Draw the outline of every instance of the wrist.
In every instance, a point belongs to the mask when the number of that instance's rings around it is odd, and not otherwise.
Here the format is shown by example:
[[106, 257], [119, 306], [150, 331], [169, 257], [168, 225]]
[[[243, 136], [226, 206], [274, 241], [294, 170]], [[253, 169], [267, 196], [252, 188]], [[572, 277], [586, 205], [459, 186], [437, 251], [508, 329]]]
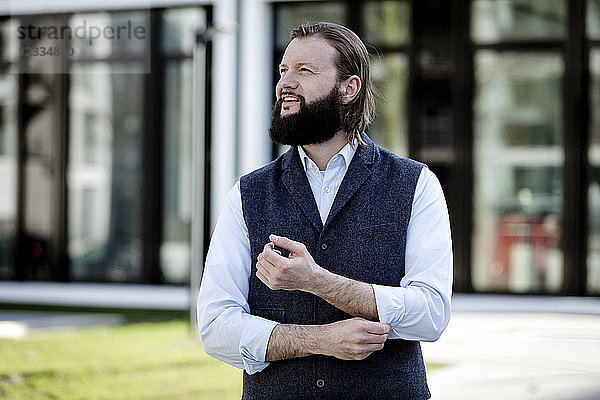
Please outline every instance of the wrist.
[[318, 355], [331, 355], [329, 353], [331, 345], [330, 345], [329, 341], [331, 338], [331, 324], [326, 324], [322, 325], [313, 325], [312, 327], [314, 331], [312, 336], [313, 342], [311, 348], [311, 354]]
[[310, 277], [306, 284], [306, 292], [319, 296], [321, 290], [325, 285], [325, 283], [331, 274], [329, 271], [315, 263], [315, 266], [313, 272]]

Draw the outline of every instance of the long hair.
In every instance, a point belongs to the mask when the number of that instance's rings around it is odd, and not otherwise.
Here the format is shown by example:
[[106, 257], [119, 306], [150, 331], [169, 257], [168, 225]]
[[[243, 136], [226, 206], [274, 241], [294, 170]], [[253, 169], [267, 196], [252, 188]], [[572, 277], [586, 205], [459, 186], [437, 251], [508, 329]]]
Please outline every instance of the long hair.
[[351, 30], [341, 25], [328, 22], [320, 22], [313, 24], [304, 24], [291, 31], [291, 39], [310, 37], [317, 37], [325, 39], [337, 52], [336, 62], [335, 62], [338, 73], [338, 83], [356, 74], [360, 79], [362, 84], [358, 95], [349, 103], [342, 106], [342, 128], [347, 132], [349, 144], [356, 141], [360, 144], [365, 145], [361, 135], [372, 121], [375, 115], [375, 98], [373, 86], [370, 77], [370, 63], [368, 51], [359, 37]]

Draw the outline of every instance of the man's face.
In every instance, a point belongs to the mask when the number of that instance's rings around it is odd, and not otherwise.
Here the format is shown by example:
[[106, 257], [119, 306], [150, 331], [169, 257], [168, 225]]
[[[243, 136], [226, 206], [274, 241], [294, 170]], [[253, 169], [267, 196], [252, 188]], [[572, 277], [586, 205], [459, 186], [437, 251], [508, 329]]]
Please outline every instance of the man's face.
[[336, 50], [323, 39], [313, 38], [292, 39], [285, 52], [280, 67], [280, 79], [276, 87], [277, 101], [274, 108], [269, 132], [271, 139], [280, 144], [295, 145], [306, 145], [326, 142], [334, 137], [341, 127], [341, 94], [337, 80], [337, 71], [335, 67]]
[[292, 40], [286, 49], [279, 68], [280, 78], [276, 87], [276, 94], [277, 100], [282, 100], [281, 116], [290, 115], [300, 110], [300, 95], [309, 103], [324, 97], [331, 92], [337, 82], [337, 70], [335, 66], [336, 51], [325, 39], [313, 37], [307, 38], [297, 38]]

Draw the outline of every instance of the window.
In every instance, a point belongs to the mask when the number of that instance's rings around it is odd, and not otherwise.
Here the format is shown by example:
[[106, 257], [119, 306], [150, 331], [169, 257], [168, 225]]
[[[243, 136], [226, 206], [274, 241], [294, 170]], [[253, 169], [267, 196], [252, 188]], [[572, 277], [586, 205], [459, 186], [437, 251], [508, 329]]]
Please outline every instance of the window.
[[[192, 49], [195, 43], [195, 31], [206, 26], [210, 7], [94, 12], [26, 16], [0, 21], [0, 238], [0, 279], [96, 281], [105, 282], [186, 283], [189, 275], [191, 192]], [[23, 68], [16, 72], [19, 45], [51, 45], [48, 34], [17, 40], [18, 25], [54, 26], [66, 31], [79, 28], [79, 34], [64, 38], [60, 44], [73, 48], [73, 57], [29, 57], [17, 65]], [[81, 38], [81, 28], [93, 26], [114, 37]], [[25, 149], [21, 158], [16, 151], [18, 139]]]
[[[143, 205], [142, 190], [142, 125], [144, 89], [143, 83], [144, 75], [135, 73], [118, 73], [129, 68], [122, 63], [107, 60], [82, 63], [74, 62], [71, 72], [70, 107], [70, 161], [68, 169], [67, 182], [69, 193], [69, 229], [68, 250], [71, 262], [70, 277], [74, 280], [109, 281], [140, 281], [142, 276], [141, 213]], [[81, 84], [90, 81], [91, 86]]]
[[377, 144], [401, 156], [408, 156], [408, 141], [406, 111], [406, 98], [408, 79], [408, 60], [406, 54], [395, 52], [372, 58], [371, 64], [371, 78], [379, 96], [377, 103], [377, 116], [368, 130], [369, 137]]
[[[566, 33], [566, 6], [565, 1], [477, 0], [472, 3], [472, 40], [483, 47], [477, 47], [474, 56], [475, 81], [473, 162], [474, 176], [474, 226], [472, 248], [472, 281], [474, 289], [487, 291], [558, 293], [563, 284], [562, 214], [564, 193], [563, 188], [563, 79], [565, 67], [559, 48]], [[548, 50], [538, 51], [532, 48], [538, 40], [546, 40]], [[494, 45], [505, 45], [501, 49]]]
[[407, 1], [391, 1], [368, 1], [364, 2], [362, 12], [364, 31], [364, 37], [365, 41], [371, 44], [382, 46], [396, 46], [409, 44], [410, 38], [410, 3]]
[[[79, 280], [140, 282], [150, 279], [170, 283], [185, 283], [189, 280], [190, 260], [192, 137], [192, 54], [196, 31], [206, 25], [206, 12], [201, 8], [173, 8], [154, 13], [144, 12], [82, 14], [73, 16], [72, 24], [91, 23], [118, 26], [128, 22], [149, 29], [151, 18], [157, 18], [161, 26], [159, 39], [115, 42], [105, 41], [89, 46], [85, 40], [75, 44], [85, 57], [73, 60], [70, 96], [70, 161], [68, 177], [69, 195], [69, 253], [71, 261], [71, 279]], [[162, 204], [162, 209], [152, 210], [155, 226], [162, 226], [162, 232], [152, 233], [160, 243], [148, 251], [148, 232], [143, 231], [145, 216], [153, 204]], [[148, 201], [143, 197], [148, 190], [143, 182], [152, 181], [151, 196], [162, 197], [162, 201]], [[154, 55], [156, 70], [150, 72], [148, 59], [153, 47], [156, 42]], [[147, 85], [148, 73], [152, 73], [150, 79], [160, 79], [158, 86]], [[162, 127], [146, 129], [156, 123], [162, 121]], [[161, 112], [148, 112], [158, 106]], [[157, 140], [149, 139], [148, 135], [156, 136]], [[149, 151], [147, 146], [159, 146]]]
[[589, 212], [588, 252], [587, 267], [587, 289], [590, 294], [600, 294], [600, 48], [593, 48], [590, 53], [589, 69], [590, 71], [590, 106], [589, 125], [590, 145], [588, 154], [589, 168], [588, 208]]
[[586, 24], [587, 30], [587, 34], [588, 38], [596, 40], [600, 39], [600, 0], [587, 0]]
[[15, 55], [11, 51], [11, 39], [15, 35], [10, 35], [10, 31], [17, 23], [17, 19], [0, 20], [0, 38], [2, 53], [0, 59], [0, 183], [0, 233], [0, 278], [9, 278], [14, 276], [14, 269], [12, 253], [12, 249], [15, 243], [17, 208], [17, 102], [17, 75], [12, 73], [15, 67]]
[[566, 4], [565, 0], [474, 0], [472, 4], [472, 39], [478, 43], [494, 43], [510, 41], [561, 39], [566, 37], [566, 21], [567, 15]]
[[276, 50], [283, 53], [289, 41], [291, 29], [305, 23], [313, 23], [323, 21], [334, 22], [347, 26], [347, 5], [341, 2], [320, 2], [311, 4], [298, 4], [288, 3], [275, 5], [276, 36], [275, 39]]
[[562, 282], [561, 219], [562, 195], [562, 163], [561, 79], [564, 71], [560, 55], [525, 52], [498, 52], [481, 50], [475, 60], [476, 95], [475, 102], [474, 174], [475, 180], [474, 285], [476, 289], [491, 289], [518, 292], [540, 291], [555, 292], [560, 289]]
[[406, 95], [408, 91], [408, 57], [406, 53], [410, 38], [410, 4], [406, 1], [366, 1], [362, 7], [362, 24], [364, 32], [362, 36], [367, 44], [367, 48], [373, 51], [371, 63], [371, 77], [378, 96], [377, 101], [377, 116], [368, 130], [369, 137], [379, 145], [392, 151], [401, 156], [408, 156], [408, 139], [407, 126]]
[[203, 9], [182, 8], [164, 11], [162, 18], [163, 24], [162, 49], [165, 55], [164, 93], [164, 157], [163, 172], [164, 176], [163, 191], [163, 225], [162, 242], [160, 248], [160, 260], [161, 280], [170, 283], [183, 283], [188, 281], [190, 275], [192, 192], [192, 117], [194, 113], [192, 106], [193, 71], [192, 54], [194, 43], [194, 32], [206, 25], [206, 15]]

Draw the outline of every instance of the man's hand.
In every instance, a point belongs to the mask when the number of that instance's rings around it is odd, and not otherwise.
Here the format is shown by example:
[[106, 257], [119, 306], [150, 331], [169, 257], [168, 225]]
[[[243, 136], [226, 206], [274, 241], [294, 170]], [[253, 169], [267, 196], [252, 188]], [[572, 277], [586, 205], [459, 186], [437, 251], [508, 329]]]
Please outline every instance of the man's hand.
[[[272, 290], [299, 290], [311, 293], [325, 300], [334, 306], [350, 315], [363, 317], [372, 320], [379, 319], [374, 291], [373, 287], [369, 284], [338, 275], [330, 272], [316, 263], [304, 244], [287, 238], [270, 235], [271, 242], [266, 244], [263, 250], [257, 257], [257, 269], [256, 276]], [[290, 251], [288, 258], [282, 256], [280, 251], [274, 249], [275, 245]]]
[[325, 326], [331, 339], [327, 343], [324, 354], [345, 360], [362, 360], [374, 352], [383, 349], [384, 343], [387, 339], [390, 329], [389, 325], [377, 322], [369, 321], [359, 317], [340, 321]]
[[[279, 237], [275, 235], [270, 235], [271, 242], [266, 244], [263, 250], [258, 256], [256, 267], [257, 267], [257, 277], [272, 290], [300, 290], [309, 291], [319, 274], [323, 269], [316, 263], [304, 244], [284, 237]], [[288, 258], [282, 256], [280, 252], [273, 247], [276, 245], [291, 252]]]
[[300, 325], [280, 324], [275, 327], [269, 340], [266, 356], [266, 361], [273, 361], [319, 354], [335, 357], [344, 360], [363, 360], [374, 352], [382, 349], [387, 339], [390, 325], [369, 321], [358, 317], [324, 325]]

